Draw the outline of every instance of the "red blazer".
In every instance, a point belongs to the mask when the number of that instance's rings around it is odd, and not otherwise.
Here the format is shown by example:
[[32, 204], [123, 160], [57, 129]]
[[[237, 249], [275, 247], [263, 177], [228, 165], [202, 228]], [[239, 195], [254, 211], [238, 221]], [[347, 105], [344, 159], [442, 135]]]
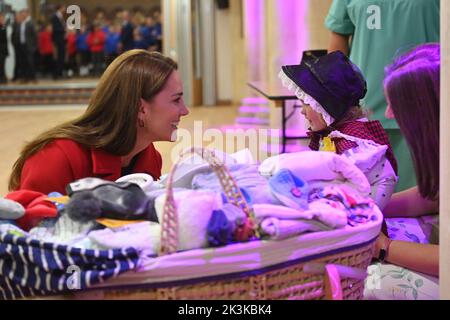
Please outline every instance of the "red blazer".
[[[120, 177], [121, 173], [121, 157], [109, 153], [103, 150], [85, 147], [78, 143], [68, 139], [56, 139], [41, 150], [26, 160], [22, 171], [20, 185], [19, 189], [23, 189], [37, 191], [46, 194], [55, 191], [66, 195], [66, 185], [78, 179], [89, 177], [96, 177], [111, 181], [114, 181]], [[146, 149], [141, 152], [133, 170], [134, 173], [145, 173], [150, 174], [156, 181], [161, 176], [162, 162], [160, 154], [151, 143]]]

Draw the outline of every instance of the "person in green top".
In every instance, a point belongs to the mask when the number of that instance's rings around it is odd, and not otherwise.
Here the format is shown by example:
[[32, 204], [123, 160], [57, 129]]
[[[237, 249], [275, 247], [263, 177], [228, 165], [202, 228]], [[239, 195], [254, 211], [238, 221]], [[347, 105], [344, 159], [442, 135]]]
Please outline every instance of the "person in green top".
[[374, 119], [381, 121], [388, 134], [398, 162], [399, 172], [399, 182], [396, 191], [401, 191], [416, 185], [416, 179], [410, 153], [395, 120], [385, 118], [386, 104], [383, 88], [384, 69], [397, 57], [419, 44], [430, 42], [439, 42], [440, 28], [440, 0], [333, 0], [331, 7], [325, 21], [325, 25], [331, 32], [329, 52], [339, 50], [349, 55], [351, 61], [360, 68], [367, 80], [368, 91], [362, 103], [364, 107], [370, 110]]

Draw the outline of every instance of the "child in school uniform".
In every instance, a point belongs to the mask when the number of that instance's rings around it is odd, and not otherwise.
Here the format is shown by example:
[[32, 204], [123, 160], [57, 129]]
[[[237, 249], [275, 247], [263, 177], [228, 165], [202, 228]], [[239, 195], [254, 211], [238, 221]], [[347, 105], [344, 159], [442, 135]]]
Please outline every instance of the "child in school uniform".
[[397, 181], [397, 163], [389, 142], [388, 137], [381, 124], [378, 120], [368, 120], [359, 103], [366, 93], [366, 82], [360, 70], [339, 50], [314, 59], [303, 59], [299, 65], [293, 65], [283, 66], [279, 75], [285, 87], [294, 92], [302, 104], [302, 113], [309, 123], [310, 149], [320, 151], [330, 151], [348, 157], [365, 174], [371, 186], [371, 195], [381, 210], [389, 200], [395, 188]]

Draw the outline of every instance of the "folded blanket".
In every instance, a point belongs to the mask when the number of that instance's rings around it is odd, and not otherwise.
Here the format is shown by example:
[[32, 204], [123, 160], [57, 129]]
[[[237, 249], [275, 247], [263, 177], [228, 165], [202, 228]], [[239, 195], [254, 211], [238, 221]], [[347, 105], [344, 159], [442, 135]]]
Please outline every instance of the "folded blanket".
[[267, 218], [262, 221], [260, 226], [262, 231], [262, 235], [268, 235], [271, 239], [276, 240], [280, 240], [284, 239], [307, 232], [323, 231], [333, 229], [317, 221], [311, 220], [305, 220], [301, 219], [297, 220], [286, 220], [275, 218]]
[[33, 239], [60, 244], [64, 244], [74, 246], [79, 242], [84, 240], [89, 232], [97, 227], [99, 225], [94, 221], [82, 222], [71, 219], [69, 215], [63, 213], [57, 220], [53, 219], [54, 221], [45, 223], [46, 219], [38, 226], [29, 231], [29, 236]]
[[254, 205], [253, 207], [257, 221], [260, 222], [267, 218], [276, 218], [282, 220], [300, 220], [298, 219], [310, 220], [314, 219], [321, 222], [331, 228], [339, 228], [345, 226], [347, 223], [347, 213], [344, 207], [339, 208], [335, 208], [333, 201], [325, 202], [327, 201], [318, 200], [309, 204], [309, 208], [306, 210], [298, 210], [282, 206], [264, 204]]
[[109, 228], [101, 230], [92, 231], [88, 234], [88, 238], [92, 241], [92, 243], [102, 249], [111, 249], [132, 247], [140, 251], [144, 251], [148, 254], [155, 254], [159, 251], [160, 245], [161, 227], [158, 223], [146, 221], [144, 222], [134, 223], [118, 228]]
[[[272, 194], [267, 180], [259, 174], [257, 165], [236, 164], [228, 166], [228, 170], [235, 180], [238, 186], [246, 191], [250, 199], [250, 203], [265, 203], [280, 204], [277, 198]], [[207, 189], [222, 192], [222, 187], [216, 174], [210, 169], [208, 171], [196, 174], [192, 180], [192, 189]]]
[[349, 160], [346, 157], [329, 152], [311, 151], [303, 151], [294, 153], [287, 153], [268, 158], [259, 166], [259, 172], [264, 176], [271, 176], [275, 174], [283, 168], [288, 169], [297, 177], [305, 181], [311, 186], [311, 181], [343, 181], [345, 184], [361, 194], [367, 196], [370, 192], [370, 186], [364, 174]]

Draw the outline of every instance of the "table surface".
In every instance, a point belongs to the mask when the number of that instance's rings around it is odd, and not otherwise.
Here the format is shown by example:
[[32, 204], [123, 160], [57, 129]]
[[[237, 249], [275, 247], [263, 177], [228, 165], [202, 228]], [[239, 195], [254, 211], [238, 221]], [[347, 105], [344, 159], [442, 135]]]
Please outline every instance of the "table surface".
[[274, 84], [270, 84], [266, 82], [258, 81], [248, 82], [248, 86], [252, 88], [261, 94], [265, 97], [270, 100], [295, 100], [298, 98], [280, 83]]

